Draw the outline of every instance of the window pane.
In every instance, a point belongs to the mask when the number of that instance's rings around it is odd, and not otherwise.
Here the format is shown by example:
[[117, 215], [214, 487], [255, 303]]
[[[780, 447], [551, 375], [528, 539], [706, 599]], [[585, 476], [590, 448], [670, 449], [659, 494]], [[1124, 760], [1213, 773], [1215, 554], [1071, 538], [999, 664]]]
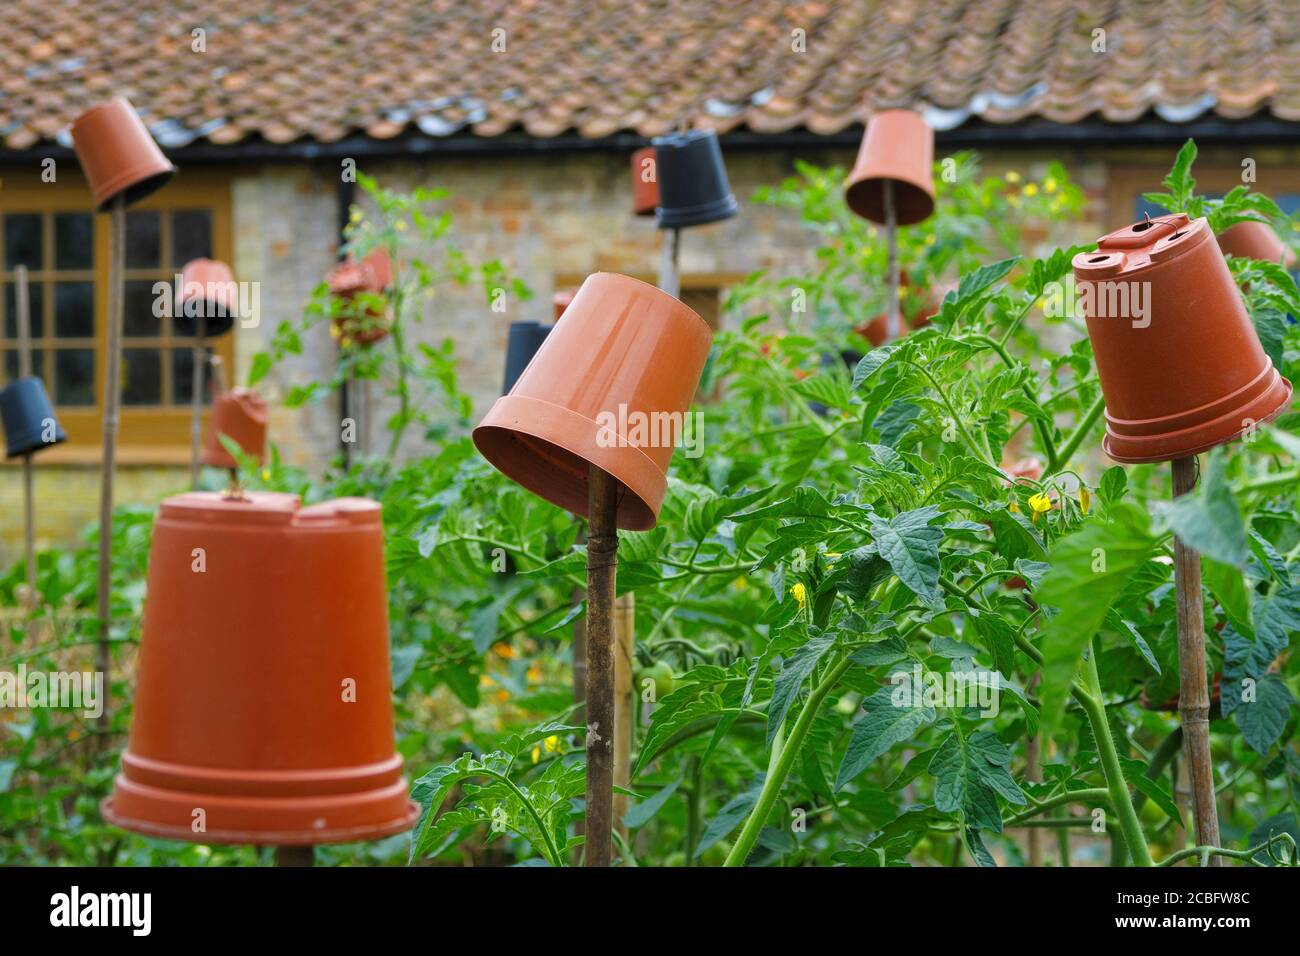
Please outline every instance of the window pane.
[[41, 216], [38, 212], [30, 214], [9, 214], [4, 217], [5, 268], [11, 270], [17, 265], [24, 264], [30, 269], [42, 269]]
[[160, 251], [161, 214], [156, 211], [128, 212], [126, 226], [126, 268], [157, 268], [161, 266]]
[[[39, 338], [44, 334], [43, 311], [43, 283], [28, 281], [30, 305], [31, 333], [34, 338]], [[6, 283], [4, 291], [4, 337], [15, 341], [18, 336], [16, 301], [17, 292], [15, 283]]]
[[95, 354], [92, 349], [57, 349], [54, 354], [55, 363], [54, 394], [55, 404], [61, 406], [89, 406], [95, 403], [94, 363]]
[[[178, 347], [171, 350], [172, 364], [172, 392], [170, 400], [172, 404], [187, 406], [192, 402], [192, 382], [191, 373], [193, 366], [192, 358], [193, 354], [191, 347]], [[212, 373], [210, 360], [213, 350], [209, 348], [204, 351], [210, 359], [204, 373], [204, 385], [202, 402], [206, 405], [210, 404]]]
[[54, 215], [55, 269], [93, 269], [93, 221], [90, 213], [58, 213]]
[[125, 349], [123, 353], [122, 376], [122, 400], [125, 405], [159, 405], [161, 401], [161, 366], [160, 349]]
[[[4, 375], [5, 381], [13, 381], [19, 377], [19, 356], [17, 350], [13, 348], [6, 348], [4, 355]], [[33, 374], [44, 377], [44, 351], [39, 349], [32, 352], [32, 366]]]
[[60, 282], [55, 284], [55, 336], [66, 338], [94, 337], [93, 282]]
[[211, 224], [211, 213], [207, 210], [179, 210], [172, 213], [172, 266], [178, 271], [188, 262], [197, 258], [211, 258], [212, 253]]
[[[154, 315], [156, 297], [153, 288], [157, 280], [130, 280], [125, 283], [124, 306], [124, 335], [137, 337], [161, 335], [161, 319]], [[171, 287], [169, 283], [161, 298], [160, 311], [170, 312], [170, 303]]]

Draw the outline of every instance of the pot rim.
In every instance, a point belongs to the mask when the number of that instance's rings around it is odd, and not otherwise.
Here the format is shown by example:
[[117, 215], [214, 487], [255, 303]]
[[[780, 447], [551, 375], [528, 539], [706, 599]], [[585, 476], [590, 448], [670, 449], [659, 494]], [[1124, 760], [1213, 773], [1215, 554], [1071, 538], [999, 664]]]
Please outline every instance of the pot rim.
[[735, 217], [739, 211], [739, 205], [733, 193], [729, 193], [724, 197], [704, 204], [682, 207], [655, 206], [656, 228], [662, 229], [683, 228], [705, 225]]

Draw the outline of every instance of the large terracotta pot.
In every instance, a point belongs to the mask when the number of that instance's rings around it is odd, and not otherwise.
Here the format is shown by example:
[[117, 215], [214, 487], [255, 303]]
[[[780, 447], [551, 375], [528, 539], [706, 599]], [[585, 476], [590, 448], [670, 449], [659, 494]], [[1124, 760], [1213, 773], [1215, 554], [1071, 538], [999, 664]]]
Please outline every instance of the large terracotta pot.
[[653, 140], [658, 180], [659, 204], [656, 210], [657, 227], [663, 229], [688, 228], [726, 219], [736, 215], [739, 207], [730, 187], [720, 147], [715, 132], [696, 130], [671, 134]]
[[[34, 375], [9, 382], [0, 392], [0, 416], [6, 438], [6, 456], [10, 459], [30, 454], [67, 440], [67, 435], [57, 423], [54, 410], [41, 379]], [[46, 436], [53, 436], [48, 442]]]
[[636, 432], [637, 423], [680, 422], [691, 403], [710, 348], [711, 332], [704, 320], [682, 302], [646, 283], [618, 274], [598, 273], [589, 277], [509, 394], [496, 402], [473, 433], [474, 442], [485, 458], [514, 481], [543, 498], [577, 515], [587, 515], [589, 465], [593, 463], [618, 479], [627, 490], [617, 507], [618, 528], [643, 531], [653, 527], [667, 487], [666, 471], [675, 446], [659, 429]]
[[1227, 442], [1283, 411], [1293, 391], [1264, 353], [1223, 256], [1205, 220], [1180, 215], [1135, 223], [1099, 239], [1097, 252], [1080, 253], [1072, 260], [1106, 405], [1105, 451], [1120, 462], [1156, 462], [1190, 456]]
[[633, 153], [631, 162], [632, 172], [634, 211], [637, 216], [654, 216], [659, 202], [659, 194], [656, 167], [655, 148], [651, 146], [640, 149]]
[[[332, 294], [349, 301], [361, 293], [380, 295], [391, 286], [393, 279], [392, 263], [385, 249], [377, 248], [359, 261], [349, 258], [337, 264], [326, 277]], [[364, 317], [339, 317], [332, 321], [335, 338], [348, 339], [361, 345], [370, 345], [388, 336], [386, 309], [371, 305], [365, 310]]]
[[410, 828], [416, 816], [394, 745], [382, 526], [378, 503], [350, 497], [302, 508], [294, 495], [258, 492], [235, 498], [211, 492], [190, 492], [163, 501], [153, 532], [131, 731], [113, 793], [103, 806], [105, 820], [148, 835], [206, 843], [304, 845], [378, 838]]
[[202, 258], [187, 262], [182, 270], [173, 323], [176, 334], [190, 336], [198, 334], [199, 316], [203, 318], [204, 336], [219, 336], [231, 330], [237, 314], [238, 302], [237, 290], [232, 270], [224, 262]]
[[201, 453], [201, 460], [204, 465], [229, 469], [237, 468], [238, 464], [218, 438], [219, 434], [227, 436], [249, 455], [261, 463], [265, 458], [268, 412], [264, 399], [253, 390], [236, 388], [217, 397], [211, 410], [211, 422], [205, 446]]
[[546, 338], [552, 327], [543, 325], [535, 321], [514, 322], [509, 326], [502, 394], [507, 394], [524, 371]]
[[897, 226], [904, 226], [921, 222], [932, 214], [935, 201], [932, 169], [934, 149], [933, 131], [918, 113], [895, 108], [874, 114], [869, 121], [855, 164], [845, 186], [845, 202], [854, 213], [879, 224], [885, 224], [884, 186], [888, 181], [893, 183]]
[[1261, 221], [1238, 222], [1217, 235], [1218, 243], [1224, 255], [1242, 257], [1282, 264], [1288, 269], [1294, 266], [1296, 259], [1294, 251], [1284, 244], [1269, 224]]
[[129, 206], [151, 194], [166, 183], [177, 170], [164, 156], [132, 106], [124, 97], [117, 96], [84, 112], [72, 124], [71, 135], [78, 160], [89, 183], [97, 209], [102, 212], [120, 195], [124, 196], [125, 205]]

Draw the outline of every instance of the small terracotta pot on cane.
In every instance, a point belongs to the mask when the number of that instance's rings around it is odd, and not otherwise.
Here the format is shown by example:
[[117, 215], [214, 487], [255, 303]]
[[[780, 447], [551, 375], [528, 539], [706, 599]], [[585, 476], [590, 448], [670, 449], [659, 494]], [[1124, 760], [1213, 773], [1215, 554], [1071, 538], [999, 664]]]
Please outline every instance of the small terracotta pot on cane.
[[256, 459], [261, 464], [265, 458], [268, 412], [265, 400], [253, 390], [237, 388], [220, 395], [213, 403], [210, 428], [201, 458], [203, 465], [236, 470], [238, 464], [217, 436], [224, 435], [235, 442], [246, 454]]
[[933, 212], [935, 201], [933, 174], [934, 133], [920, 115], [907, 110], [896, 109], [879, 112], [871, 117], [854, 166], [845, 186], [845, 201], [853, 212], [878, 224], [886, 223], [884, 192], [886, 182], [893, 182], [897, 226], [907, 226], [926, 220]]
[[1289, 269], [1295, 267], [1296, 253], [1283, 242], [1269, 224], [1261, 221], [1237, 222], [1218, 234], [1217, 240], [1220, 248], [1225, 256], [1233, 256], [1261, 260], [1280, 264]]
[[659, 202], [659, 193], [654, 146], [649, 146], [633, 152], [631, 164], [633, 191], [633, 203], [635, 215], [643, 217], [654, 216]]
[[675, 298], [646, 283], [618, 274], [600, 273], [589, 276], [509, 394], [499, 399], [474, 431], [473, 440], [485, 458], [519, 485], [577, 515], [587, 515], [589, 465], [594, 464], [617, 479], [624, 486], [617, 510], [617, 527], [631, 531], [653, 528], [667, 487], [666, 470], [675, 446], [658, 429], [643, 429], [643, 440], [630, 433], [638, 422], [679, 421], [691, 404], [710, 347], [712, 331], [700, 316]]
[[1179, 214], [1132, 224], [1098, 239], [1098, 251], [1077, 254], [1073, 266], [1105, 401], [1106, 435], [1102, 446], [1113, 460], [1129, 463], [1167, 461], [1189, 457], [1230, 441], [1282, 412], [1289, 404], [1293, 386], [1277, 372], [1262, 348], [1224, 258], [1206, 221]]
[[[155, 837], [219, 844], [308, 845], [379, 838], [408, 829], [417, 817], [394, 743], [383, 539], [379, 504], [351, 497], [300, 508], [297, 496], [256, 491], [239, 497], [193, 491], [163, 501], [153, 532], [130, 736], [112, 794], [102, 807], [107, 822]], [[202, 549], [203, 572], [195, 573], [195, 549]]]
[[[330, 272], [327, 279], [331, 294], [350, 302], [360, 294], [381, 295], [391, 286], [393, 279], [392, 263], [386, 251], [380, 247], [359, 261], [350, 258], [338, 263]], [[336, 317], [332, 323], [332, 333], [340, 340], [347, 339], [360, 345], [370, 345], [388, 336], [386, 309], [370, 304], [360, 316]]]
[[72, 124], [71, 135], [78, 160], [87, 179], [98, 211], [106, 211], [117, 196], [123, 193], [125, 205], [129, 206], [151, 194], [165, 184], [176, 172], [175, 168], [164, 156], [133, 107], [124, 97], [117, 96], [84, 112]]

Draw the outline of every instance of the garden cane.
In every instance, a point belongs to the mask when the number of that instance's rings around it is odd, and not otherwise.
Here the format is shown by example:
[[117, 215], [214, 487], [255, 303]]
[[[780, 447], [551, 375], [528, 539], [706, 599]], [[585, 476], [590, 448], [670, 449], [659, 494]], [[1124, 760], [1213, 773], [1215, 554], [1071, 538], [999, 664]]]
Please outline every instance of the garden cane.
[[[24, 541], [27, 585], [29, 590], [29, 598], [35, 606], [37, 593], [36, 562], [35, 554], [34, 475], [32, 452], [23, 455], [24, 516]], [[15, 269], [17, 318], [19, 341], [19, 378], [27, 378], [32, 375], [30, 305], [27, 267], [19, 264]]]
[[[1174, 563], [1180, 684], [1179, 709], [1192, 800], [1196, 846], [1220, 846], [1220, 838], [1213, 778], [1213, 767], [1209, 734], [1209, 708], [1200, 554], [1174, 535]], [[1195, 456], [1176, 459], [1172, 462], [1173, 497], [1177, 498], [1193, 491], [1197, 480], [1198, 463]], [[1205, 864], [1216, 868], [1222, 864], [1219, 857], [1212, 854]]]
[[198, 315], [195, 343], [192, 350], [192, 399], [191, 422], [191, 457], [190, 461], [191, 479], [191, 490], [197, 490], [199, 486], [200, 468], [200, 451], [202, 439], [202, 400], [204, 384], [206, 360], [205, 335], [206, 331], [206, 308]]
[[888, 302], [886, 324], [886, 342], [892, 341], [900, 335], [899, 271], [897, 245], [897, 215], [893, 180], [885, 180], [883, 194], [888, 263]]

